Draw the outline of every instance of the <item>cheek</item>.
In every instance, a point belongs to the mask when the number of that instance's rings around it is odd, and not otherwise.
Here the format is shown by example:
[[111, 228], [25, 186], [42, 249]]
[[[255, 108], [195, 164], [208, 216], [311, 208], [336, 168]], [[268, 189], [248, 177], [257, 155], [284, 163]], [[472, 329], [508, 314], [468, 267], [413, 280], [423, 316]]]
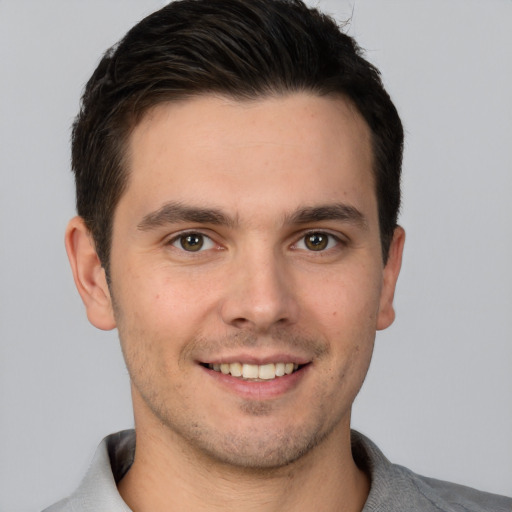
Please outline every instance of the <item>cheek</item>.
[[204, 279], [194, 279], [184, 273], [170, 276], [161, 266], [144, 273], [130, 273], [131, 278], [120, 280], [121, 287], [114, 287], [115, 309], [116, 319], [125, 357], [133, 361], [154, 360], [160, 365], [164, 366], [177, 359], [176, 354], [188, 343], [201, 335], [204, 330], [214, 326], [209, 326], [211, 317], [209, 313], [214, 306], [214, 291], [203, 285]]
[[[153, 265], [146, 269], [141, 265], [135, 265], [123, 271], [124, 276], [130, 275], [130, 279], [124, 278], [120, 280], [122, 287], [119, 291], [119, 295], [122, 301], [120, 305], [123, 311], [128, 311], [137, 318], [141, 325], [150, 322], [154, 327], [161, 323], [166, 324], [182, 317], [194, 314], [199, 305], [207, 301], [209, 296], [208, 290], [204, 285], [204, 279], [185, 271], [176, 271], [164, 264], [158, 265]], [[137, 269], [134, 273], [131, 268]]]
[[367, 269], [363, 267], [333, 273], [322, 281], [322, 286], [310, 287], [308, 293], [303, 295], [303, 310], [311, 312], [332, 334], [347, 337], [351, 332], [363, 330], [375, 331], [380, 300], [381, 282], [380, 275], [373, 268]]

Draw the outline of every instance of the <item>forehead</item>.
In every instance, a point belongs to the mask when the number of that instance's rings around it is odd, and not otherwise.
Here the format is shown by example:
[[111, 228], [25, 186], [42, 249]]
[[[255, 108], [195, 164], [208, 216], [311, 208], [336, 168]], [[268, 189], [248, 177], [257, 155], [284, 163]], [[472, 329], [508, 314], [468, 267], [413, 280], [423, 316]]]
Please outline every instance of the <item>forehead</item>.
[[226, 97], [206, 96], [158, 105], [146, 114], [132, 133], [129, 142], [129, 180], [127, 190], [119, 205], [128, 199], [141, 215], [169, 201], [198, 203], [230, 210], [234, 213], [273, 211], [295, 209], [298, 204], [338, 202], [349, 196], [352, 202], [374, 204], [375, 200], [372, 169], [373, 163], [369, 128], [353, 106], [343, 98], [323, 97], [302, 93], [279, 97], [272, 97], [249, 101], [237, 101]]

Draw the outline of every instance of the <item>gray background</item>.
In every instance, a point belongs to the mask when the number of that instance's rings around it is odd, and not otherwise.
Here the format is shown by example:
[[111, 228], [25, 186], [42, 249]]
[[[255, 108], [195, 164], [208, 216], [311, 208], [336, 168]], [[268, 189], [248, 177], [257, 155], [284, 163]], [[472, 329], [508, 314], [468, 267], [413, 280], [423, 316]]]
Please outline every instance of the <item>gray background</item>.
[[[396, 301], [398, 317], [394, 326], [378, 336], [376, 351], [368, 379], [354, 407], [354, 426], [375, 440], [391, 459], [421, 473], [505, 494], [512, 495], [512, 203], [511, 142], [512, 128], [512, 2], [508, 0], [324, 0], [318, 4], [339, 19], [353, 18], [347, 30], [367, 49], [367, 57], [381, 68], [387, 86], [402, 115], [407, 132], [402, 223], [408, 232], [405, 258]], [[80, 92], [103, 51], [120, 38], [134, 22], [166, 2], [153, 0], [32, 0], [0, 0], [0, 510], [7, 512], [38, 510], [73, 490], [85, 470], [100, 439], [109, 432], [132, 426], [128, 380], [114, 331], [106, 334], [89, 325], [72, 281], [63, 246], [64, 225], [74, 213], [73, 183], [69, 168], [69, 127], [77, 110]]]

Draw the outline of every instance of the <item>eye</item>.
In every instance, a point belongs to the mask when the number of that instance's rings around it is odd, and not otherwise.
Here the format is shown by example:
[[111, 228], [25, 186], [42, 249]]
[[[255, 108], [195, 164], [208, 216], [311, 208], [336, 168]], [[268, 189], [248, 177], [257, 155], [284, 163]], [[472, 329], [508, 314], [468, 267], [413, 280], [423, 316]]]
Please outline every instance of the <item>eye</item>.
[[296, 248], [311, 251], [319, 252], [327, 250], [332, 248], [339, 244], [339, 239], [333, 235], [323, 232], [309, 232], [300, 240], [299, 240], [295, 246]]
[[207, 236], [201, 233], [190, 232], [184, 233], [178, 236], [171, 241], [170, 245], [179, 249], [189, 252], [197, 252], [206, 250], [214, 248], [215, 246], [214, 242]]

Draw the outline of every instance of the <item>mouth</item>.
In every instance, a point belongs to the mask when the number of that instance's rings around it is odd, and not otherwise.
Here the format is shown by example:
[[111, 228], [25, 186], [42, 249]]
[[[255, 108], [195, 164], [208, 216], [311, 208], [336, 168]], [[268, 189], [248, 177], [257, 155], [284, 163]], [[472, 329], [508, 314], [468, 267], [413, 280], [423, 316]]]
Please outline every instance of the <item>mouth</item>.
[[250, 381], [269, 381], [292, 374], [302, 369], [307, 364], [300, 364], [292, 362], [282, 362], [262, 364], [262, 365], [237, 362], [231, 363], [201, 363], [202, 366], [208, 369], [243, 380]]

